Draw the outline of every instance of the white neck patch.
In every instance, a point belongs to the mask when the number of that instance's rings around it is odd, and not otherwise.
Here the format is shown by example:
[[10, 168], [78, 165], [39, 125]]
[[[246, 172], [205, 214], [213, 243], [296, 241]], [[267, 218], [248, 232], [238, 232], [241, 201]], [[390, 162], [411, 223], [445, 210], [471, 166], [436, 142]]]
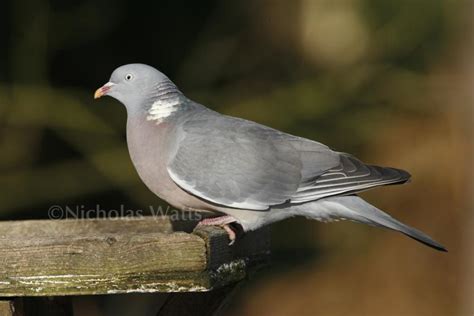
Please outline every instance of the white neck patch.
[[147, 121], [153, 120], [158, 123], [162, 122], [166, 118], [170, 116], [171, 114], [179, 109], [180, 103], [178, 98], [175, 99], [157, 100], [151, 106], [148, 112]]

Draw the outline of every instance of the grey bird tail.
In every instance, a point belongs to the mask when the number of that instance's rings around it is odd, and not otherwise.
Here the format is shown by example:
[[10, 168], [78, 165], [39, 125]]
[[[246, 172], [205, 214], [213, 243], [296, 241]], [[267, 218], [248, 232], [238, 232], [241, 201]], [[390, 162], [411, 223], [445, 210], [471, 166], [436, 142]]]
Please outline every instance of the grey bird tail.
[[384, 216], [373, 219], [375, 225], [376, 225], [392, 229], [398, 231], [407, 236], [414, 239], [419, 242], [437, 250], [447, 252], [448, 250], [442, 245], [434, 240], [429, 236], [419, 230], [404, 224], [403, 223], [384, 213], [385, 217]]
[[336, 219], [346, 219], [374, 226], [388, 228], [403, 233], [403, 234], [439, 251], [448, 251], [445, 247], [434, 240], [426, 234], [399, 221], [368, 203], [358, 196], [341, 196], [326, 198], [319, 201], [317, 211], [313, 210], [305, 211], [303, 215], [316, 219], [324, 221], [328, 221]]
[[413, 239], [437, 250], [447, 252], [447, 249], [442, 245], [431, 238], [431, 237], [424, 233], [397, 220], [387, 214], [380, 211], [381, 214], [372, 216], [367, 218], [376, 226], [379, 226], [391, 229], [400, 232]]

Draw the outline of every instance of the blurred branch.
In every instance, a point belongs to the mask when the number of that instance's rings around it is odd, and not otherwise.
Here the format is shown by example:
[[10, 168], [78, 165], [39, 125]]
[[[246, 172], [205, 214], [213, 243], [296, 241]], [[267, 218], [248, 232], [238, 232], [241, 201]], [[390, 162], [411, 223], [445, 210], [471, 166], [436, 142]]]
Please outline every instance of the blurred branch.
[[[12, 91], [21, 91], [16, 99], [17, 103], [11, 104], [11, 110], [6, 120], [6, 131], [2, 136], [0, 144], [3, 149], [10, 153], [0, 159], [0, 165], [5, 171], [14, 167], [16, 171], [4, 173], [0, 180], [0, 184], [5, 184], [4, 198], [0, 200], [0, 205], [10, 208], [33, 205], [46, 201], [52, 196], [59, 200], [94, 192], [99, 192], [113, 185], [120, 188], [138, 203], [148, 196], [137, 190], [130, 191], [129, 187], [138, 186], [140, 182], [133, 168], [124, 142], [120, 134], [108, 123], [91, 111], [87, 106], [80, 103], [68, 93], [43, 87], [15, 86]], [[31, 143], [32, 139], [36, 140], [42, 135], [38, 133], [45, 128], [51, 129], [69, 145], [82, 154], [84, 161], [69, 161], [57, 163], [50, 167], [33, 168], [24, 158], [33, 159], [37, 156], [31, 146], [37, 146], [38, 142]], [[42, 187], [22, 202], [15, 201], [16, 197], [24, 195], [36, 187]], [[7, 186], [12, 180], [15, 185]], [[42, 182], [55, 185], [45, 186]], [[94, 137], [84, 137], [85, 133]], [[57, 182], [62, 185], [56, 187]]]
[[71, 199], [78, 196], [104, 190], [110, 187], [110, 182], [101, 177], [97, 177], [95, 170], [82, 160], [77, 160], [57, 164], [47, 167], [31, 169], [24, 169], [17, 171], [5, 172], [0, 175], [0, 187], [2, 187], [2, 195], [0, 195], [0, 203], [3, 209], [10, 211], [27, 206], [37, 205], [48, 202], [59, 202], [69, 198]]

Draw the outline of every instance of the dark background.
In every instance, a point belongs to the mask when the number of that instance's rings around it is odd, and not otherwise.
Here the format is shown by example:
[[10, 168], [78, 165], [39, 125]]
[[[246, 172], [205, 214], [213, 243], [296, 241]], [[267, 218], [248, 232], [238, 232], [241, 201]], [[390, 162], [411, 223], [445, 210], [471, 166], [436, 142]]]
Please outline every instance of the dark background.
[[[300, 219], [294, 219], [273, 225], [273, 265], [247, 285], [231, 306], [229, 313], [252, 315], [472, 315], [474, 311], [472, 173], [473, 42], [471, 1], [415, 0], [390, 1], [368, 0], [319, 1], [315, 0], [177, 1], [87, 1], [3, 0], [0, 6], [0, 219], [47, 218], [50, 206], [117, 209], [122, 205], [132, 210], [162, 203], [140, 182], [129, 159], [124, 136], [125, 109], [113, 99], [92, 100], [93, 91], [106, 82], [116, 66], [133, 62], [147, 63], [163, 71], [191, 98], [221, 112], [250, 119], [290, 133], [320, 141], [339, 151], [351, 152], [368, 163], [393, 166], [409, 170], [414, 177], [410, 185], [376, 189], [363, 195], [371, 202], [407, 223], [425, 231], [447, 246], [449, 254], [438, 253], [395, 233], [348, 223], [325, 225]], [[103, 315], [106, 304], [88, 302], [89, 315]]]

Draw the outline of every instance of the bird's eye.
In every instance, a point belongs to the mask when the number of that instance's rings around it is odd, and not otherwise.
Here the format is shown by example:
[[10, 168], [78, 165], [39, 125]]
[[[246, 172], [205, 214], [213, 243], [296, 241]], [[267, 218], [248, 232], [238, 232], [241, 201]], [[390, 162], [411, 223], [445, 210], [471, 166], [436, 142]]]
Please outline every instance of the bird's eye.
[[133, 79], [133, 75], [132, 74], [128, 74], [125, 76], [125, 80], [129, 81]]

